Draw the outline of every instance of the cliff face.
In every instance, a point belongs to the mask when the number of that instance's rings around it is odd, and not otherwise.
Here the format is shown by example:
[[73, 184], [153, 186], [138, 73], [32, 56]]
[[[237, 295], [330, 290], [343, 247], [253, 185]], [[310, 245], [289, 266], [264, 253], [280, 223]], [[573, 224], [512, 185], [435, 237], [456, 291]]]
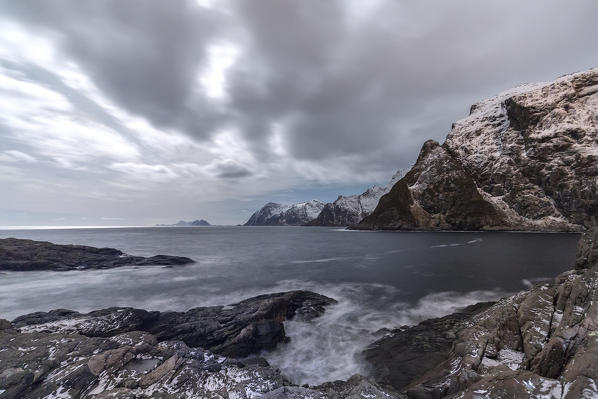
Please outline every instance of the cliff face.
[[316, 218], [324, 207], [325, 204], [317, 200], [313, 200], [308, 202], [286, 205], [270, 202], [253, 214], [245, 224], [247, 226], [272, 226], [295, 225], [304, 225], [310, 222]]
[[349, 196], [340, 196], [332, 203], [327, 203], [322, 210], [318, 217], [310, 223], [310, 225], [321, 226], [345, 226], [357, 224], [365, 217], [369, 215], [376, 207], [380, 198], [389, 191], [394, 185], [403, 175], [404, 171], [397, 171], [387, 186], [373, 186], [361, 194]]
[[513, 229], [552, 231], [565, 231], [578, 230], [597, 223], [598, 209], [598, 68], [562, 77], [552, 82], [521, 86], [474, 105], [468, 117], [455, 123], [444, 144], [440, 146], [433, 142], [426, 142], [413, 169], [382, 198], [373, 213], [361, 222], [359, 228], [386, 229]]
[[390, 192], [382, 197], [372, 215], [365, 218], [358, 227], [392, 229], [434, 229], [475, 230], [483, 228], [498, 228], [507, 224], [506, 216], [498, 209], [486, 200], [482, 192], [478, 189], [472, 176], [468, 174], [460, 162], [447, 151], [446, 146], [440, 146], [437, 142], [430, 140], [425, 143], [413, 168], [398, 182], [394, 185]]
[[392, 386], [413, 398], [438, 398], [450, 395], [455, 398], [495, 397], [506, 398], [528, 397], [565, 399], [598, 397], [596, 383], [598, 376], [598, 231], [584, 234], [579, 246], [576, 269], [560, 274], [552, 284], [544, 284], [503, 299], [495, 304], [479, 304], [452, 315], [423, 322], [417, 326], [395, 330], [369, 347], [363, 354], [372, 367], [372, 373], [377, 382]]

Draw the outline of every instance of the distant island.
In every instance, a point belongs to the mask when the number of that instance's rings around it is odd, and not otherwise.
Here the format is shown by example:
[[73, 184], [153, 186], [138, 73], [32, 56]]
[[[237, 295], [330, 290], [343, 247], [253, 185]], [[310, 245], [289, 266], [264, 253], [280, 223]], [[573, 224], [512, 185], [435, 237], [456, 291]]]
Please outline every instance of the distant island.
[[175, 224], [158, 224], [155, 226], [166, 227], [204, 227], [211, 226], [211, 224], [207, 221], [203, 219], [198, 219], [200, 220], [188, 221], [181, 220]]

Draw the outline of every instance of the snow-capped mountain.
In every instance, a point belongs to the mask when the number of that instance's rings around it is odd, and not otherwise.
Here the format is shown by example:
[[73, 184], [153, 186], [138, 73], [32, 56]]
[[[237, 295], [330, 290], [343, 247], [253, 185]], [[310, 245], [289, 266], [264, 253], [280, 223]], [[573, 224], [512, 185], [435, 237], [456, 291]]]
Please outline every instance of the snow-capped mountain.
[[345, 226], [359, 223], [362, 219], [370, 214], [376, 207], [380, 198], [390, 190], [398, 180], [402, 178], [404, 174], [404, 170], [398, 170], [392, 177], [390, 182], [384, 186], [373, 186], [361, 194], [349, 196], [340, 196], [332, 203], [327, 203], [322, 210], [318, 217], [310, 223], [310, 225], [333, 226]]
[[560, 231], [579, 230], [597, 223], [598, 213], [598, 68], [562, 77], [552, 82], [526, 85], [507, 91], [472, 106], [469, 116], [455, 123], [443, 146], [431, 140], [425, 143], [414, 166], [380, 201], [373, 213], [361, 222], [359, 228], [388, 229], [494, 229]]
[[269, 202], [259, 210], [253, 214], [245, 224], [247, 226], [252, 225], [257, 226], [296, 225], [304, 225], [315, 219], [319, 215], [325, 204], [318, 200], [288, 205]]

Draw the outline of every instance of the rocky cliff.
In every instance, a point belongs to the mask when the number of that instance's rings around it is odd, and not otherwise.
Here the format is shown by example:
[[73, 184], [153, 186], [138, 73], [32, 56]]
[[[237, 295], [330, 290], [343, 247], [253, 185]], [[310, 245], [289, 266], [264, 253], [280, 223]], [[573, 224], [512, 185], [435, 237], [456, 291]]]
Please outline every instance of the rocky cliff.
[[373, 213], [362, 221], [359, 228], [374, 229], [414, 229], [463, 230], [494, 229], [554, 231], [574, 231], [596, 224], [598, 213], [598, 68], [562, 77], [552, 82], [526, 85], [502, 93], [472, 106], [468, 117], [455, 123], [444, 144], [429, 141], [425, 143], [415, 165], [380, 201]]
[[305, 225], [318, 217], [325, 204], [317, 200], [312, 201], [287, 205], [269, 202], [259, 210], [255, 212], [245, 224], [247, 226], [272, 226], [295, 225]]
[[316, 219], [308, 224], [318, 226], [347, 226], [357, 224], [365, 217], [369, 215], [376, 207], [380, 198], [389, 191], [394, 185], [398, 181], [403, 177], [404, 171], [397, 171], [390, 181], [386, 186], [373, 186], [361, 194], [349, 196], [340, 196], [332, 203], [327, 203], [322, 210]]
[[373, 377], [380, 383], [391, 386], [412, 398], [439, 398], [447, 396], [454, 398], [522, 398], [526, 397], [559, 399], [590, 398], [598, 397], [598, 299], [598, 232], [594, 229], [580, 240], [576, 269], [561, 274], [550, 284], [544, 284], [503, 299], [495, 304], [479, 304], [452, 315], [424, 322], [417, 326], [397, 329], [373, 344], [363, 353], [371, 365]]

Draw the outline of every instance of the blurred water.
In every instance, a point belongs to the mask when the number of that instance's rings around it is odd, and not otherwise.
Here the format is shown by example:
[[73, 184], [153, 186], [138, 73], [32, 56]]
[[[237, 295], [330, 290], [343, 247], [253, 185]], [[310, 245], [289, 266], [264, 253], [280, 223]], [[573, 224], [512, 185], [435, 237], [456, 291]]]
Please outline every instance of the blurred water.
[[37, 230], [0, 230], [0, 237], [15, 237], [69, 243], [114, 247], [134, 255], [172, 254], [192, 257], [198, 263], [180, 267], [130, 267], [117, 269], [64, 272], [9, 272], [0, 274], [0, 317], [11, 319], [27, 312], [64, 308], [85, 311], [111, 306], [131, 306], [154, 310], [184, 310], [198, 306], [232, 303], [257, 294], [295, 289], [307, 289], [336, 298], [340, 303], [328, 309], [324, 316], [311, 322], [288, 321], [285, 326], [292, 341], [265, 356], [294, 382], [313, 384], [367, 372], [359, 358], [360, 351], [375, 338], [372, 333], [381, 328], [416, 323], [426, 318], [441, 316], [472, 303], [495, 299], [556, 275], [572, 267], [578, 234], [361, 232], [330, 228], [304, 227], [210, 227], [206, 228], [137, 228]]

